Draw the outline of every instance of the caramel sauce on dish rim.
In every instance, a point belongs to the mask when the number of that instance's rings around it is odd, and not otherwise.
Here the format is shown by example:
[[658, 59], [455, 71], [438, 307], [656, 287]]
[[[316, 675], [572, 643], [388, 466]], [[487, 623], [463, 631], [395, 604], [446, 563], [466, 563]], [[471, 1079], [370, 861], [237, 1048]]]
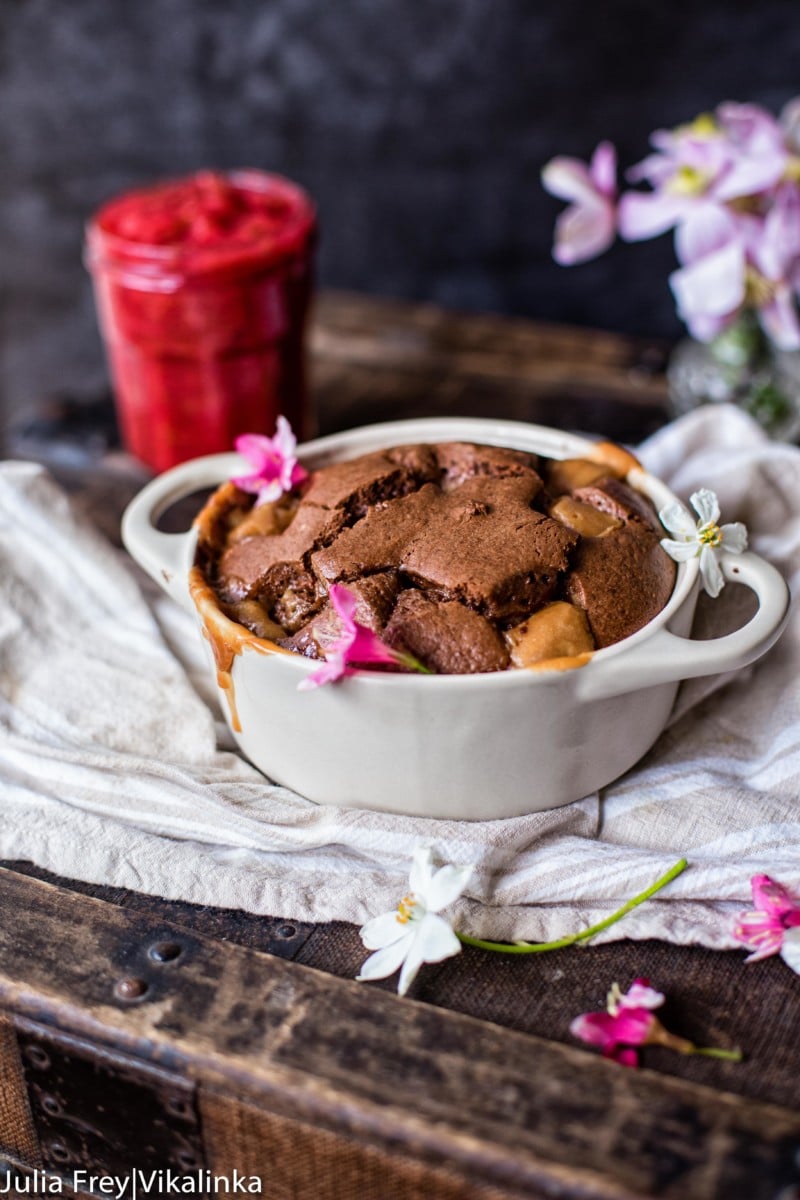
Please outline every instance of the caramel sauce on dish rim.
[[[233, 731], [241, 732], [232, 671], [236, 657], [248, 649], [262, 655], [280, 654], [293, 659], [300, 657], [271, 640], [259, 636], [225, 615], [214, 590], [207, 581], [201, 566], [196, 560], [189, 573], [189, 593], [200, 620], [203, 635], [209, 644], [215, 665], [218, 685], [226, 697]], [[608, 466], [612, 473], [640, 491], [638, 484], [645, 472], [639, 460], [628, 451], [612, 442], [599, 442], [587, 446], [579, 457]], [[218, 487], [194, 520], [198, 548], [214, 544], [220, 523], [230, 513], [237, 490], [229, 480]], [[543, 676], [550, 674], [556, 675], [585, 667], [598, 651], [586, 651], [575, 655], [548, 658], [524, 667], [512, 666], [507, 671], [482, 673], [479, 678], [489, 675], [520, 675], [525, 672]]]

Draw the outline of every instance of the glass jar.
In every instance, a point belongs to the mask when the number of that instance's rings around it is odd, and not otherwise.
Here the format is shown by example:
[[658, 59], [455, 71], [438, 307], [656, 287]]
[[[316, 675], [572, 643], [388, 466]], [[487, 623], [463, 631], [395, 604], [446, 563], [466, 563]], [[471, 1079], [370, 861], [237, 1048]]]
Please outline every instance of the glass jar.
[[309, 432], [310, 418], [304, 368], [304, 333], [311, 294], [316, 228], [315, 209], [304, 191], [286, 179], [251, 169], [224, 174], [209, 172], [124, 193], [104, 205], [87, 224], [86, 262], [93, 278], [99, 320], [109, 358], [122, 437], [128, 450], [157, 472], [196, 456], [231, 449], [235, 437], [241, 432], [273, 433], [278, 413], [285, 415], [300, 438]]

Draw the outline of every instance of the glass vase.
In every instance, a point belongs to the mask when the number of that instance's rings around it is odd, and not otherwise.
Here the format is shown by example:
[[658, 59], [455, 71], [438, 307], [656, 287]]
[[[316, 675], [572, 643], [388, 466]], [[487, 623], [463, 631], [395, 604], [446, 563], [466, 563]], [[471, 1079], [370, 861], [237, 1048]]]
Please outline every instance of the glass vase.
[[683, 339], [672, 352], [667, 370], [672, 410], [678, 416], [702, 404], [715, 403], [732, 403], [746, 411], [775, 439], [795, 442], [800, 436], [800, 351], [782, 351], [772, 345], [752, 314], [746, 314], [710, 343], [702, 343], [691, 338]]

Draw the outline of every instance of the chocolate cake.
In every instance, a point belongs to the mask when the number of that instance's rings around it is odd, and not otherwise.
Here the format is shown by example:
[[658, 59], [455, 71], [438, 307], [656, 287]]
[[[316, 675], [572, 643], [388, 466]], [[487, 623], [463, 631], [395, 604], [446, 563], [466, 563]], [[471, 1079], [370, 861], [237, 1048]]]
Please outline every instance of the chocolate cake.
[[665, 606], [674, 585], [675, 565], [659, 545], [661, 528], [649, 500], [622, 480], [618, 461], [549, 460], [518, 450], [459, 443], [400, 446], [320, 468], [281, 501], [253, 507], [253, 498], [231, 485], [216, 508], [213, 529], [201, 529], [198, 560], [225, 613], [257, 635], [305, 657], [321, 659], [342, 630], [327, 593], [332, 584], [344, 584], [356, 598], [356, 619], [379, 635], [387, 645], [411, 655], [436, 673], [483, 673], [557, 660], [566, 665], [586, 660], [592, 651], [623, 639], [647, 624]]

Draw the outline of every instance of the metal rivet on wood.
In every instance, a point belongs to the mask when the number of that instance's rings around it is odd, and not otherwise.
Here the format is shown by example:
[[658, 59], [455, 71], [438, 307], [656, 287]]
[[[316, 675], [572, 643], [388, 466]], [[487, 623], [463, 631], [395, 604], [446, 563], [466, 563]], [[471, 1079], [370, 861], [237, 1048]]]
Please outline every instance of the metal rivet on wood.
[[149, 958], [153, 961], [161, 964], [171, 962], [177, 959], [182, 954], [182, 947], [179, 943], [171, 941], [162, 941], [154, 944], [149, 948], [148, 953]]
[[140, 978], [130, 976], [126, 976], [118, 980], [114, 986], [114, 994], [117, 999], [123, 1000], [128, 1002], [140, 999], [148, 992], [148, 985], [146, 981]]
[[27, 1045], [24, 1051], [25, 1058], [30, 1065], [39, 1070], [47, 1070], [50, 1066], [50, 1059], [46, 1052], [40, 1047], [36, 1045]]

